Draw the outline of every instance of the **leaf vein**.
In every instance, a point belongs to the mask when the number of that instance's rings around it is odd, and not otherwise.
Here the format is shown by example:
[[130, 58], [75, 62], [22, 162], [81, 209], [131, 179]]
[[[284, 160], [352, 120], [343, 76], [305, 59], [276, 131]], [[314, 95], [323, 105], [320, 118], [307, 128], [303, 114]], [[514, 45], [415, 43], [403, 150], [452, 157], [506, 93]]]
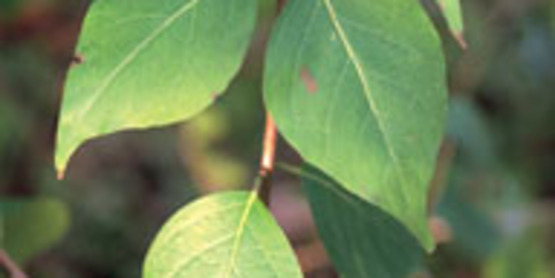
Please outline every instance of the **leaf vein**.
[[105, 77], [97, 88], [92, 93], [90, 98], [78, 115], [78, 119], [88, 112], [106, 89], [110, 86], [116, 77], [130, 64], [134, 61], [141, 52], [146, 48], [162, 33], [178, 19], [184, 15], [197, 5], [201, 0], [191, 0], [186, 3], [179, 9], [168, 17], [159, 25], [122, 59], [110, 73]]
[[190, 264], [198, 259], [202, 259], [202, 255], [218, 247], [227, 242], [227, 241], [232, 239], [232, 236], [233, 235], [229, 234], [227, 235], [215, 240], [211, 243], [205, 246], [193, 254], [186, 260], [178, 265], [171, 271], [167, 272], [167, 277], [174, 277], [178, 274], [183, 270], [187, 268]]
[[245, 232], [245, 228], [249, 217], [253, 207], [257, 199], [258, 192], [256, 190], [250, 193], [249, 198], [246, 203], [240, 219], [240, 221], [237, 227], [237, 231], [235, 232], [233, 245], [231, 251], [229, 261], [226, 268], [224, 268], [224, 273], [223, 277], [228, 278], [232, 277], [232, 275], [236, 270], [235, 266], [238, 254], [243, 237]]
[[[399, 160], [393, 147], [391, 140], [387, 134], [385, 124], [375, 100], [370, 89], [369, 83], [366, 77], [365, 71], [347, 35], [338, 19], [337, 13], [333, 5], [330, 0], [322, 0], [327, 11], [330, 20], [336, 33], [337, 33], [349, 59], [352, 63], [359, 78], [369, 105], [369, 109], [376, 119], [377, 125], [384, 140], [387, 151], [394, 164], [397, 171], [401, 172], [399, 168]], [[400, 174], [397, 178], [401, 179]]]

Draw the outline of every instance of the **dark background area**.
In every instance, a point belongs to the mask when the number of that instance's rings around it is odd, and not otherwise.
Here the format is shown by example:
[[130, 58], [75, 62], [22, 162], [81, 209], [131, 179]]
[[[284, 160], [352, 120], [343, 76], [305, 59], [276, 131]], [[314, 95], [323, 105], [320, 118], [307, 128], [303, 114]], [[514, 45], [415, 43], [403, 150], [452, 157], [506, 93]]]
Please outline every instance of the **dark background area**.
[[[54, 199], [65, 207], [69, 216], [62, 237], [20, 262], [31, 277], [140, 277], [142, 260], [149, 244], [156, 232], [171, 213], [199, 195], [218, 190], [248, 188], [256, 174], [263, 122], [263, 109], [261, 99], [261, 69], [264, 45], [274, 16], [275, 4], [270, 0], [261, 0], [260, 24], [244, 67], [227, 92], [207, 111], [187, 123], [145, 131], [128, 131], [92, 140], [81, 147], [70, 163], [65, 180], [57, 180], [53, 165], [54, 139], [64, 77], [73, 59], [73, 49], [88, 1], [52, 0], [0, 0], [0, 201], [16, 198], [20, 200]], [[449, 68], [451, 106], [446, 138], [439, 159], [437, 175], [432, 185], [430, 207], [435, 218], [446, 224], [440, 232], [447, 240], [413, 277], [555, 278], [555, 33], [555, 0], [463, 0], [468, 49], [462, 52], [445, 28], [445, 24], [433, 8], [432, 13], [443, 37]], [[307, 277], [335, 277], [312, 223], [309, 209], [300, 191], [297, 177], [277, 172], [272, 210], [293, 243]], [[297, 164], [301, 160], [282, 139], [278, 148], [278, 160]], [[42, 233], [40, 226], [31, 224], [27, 228], [39, 238]], [[26, 249], [25, 242], [18, 242], [17, 249]], [[8, 232], [4, 240], [11, 242]]]

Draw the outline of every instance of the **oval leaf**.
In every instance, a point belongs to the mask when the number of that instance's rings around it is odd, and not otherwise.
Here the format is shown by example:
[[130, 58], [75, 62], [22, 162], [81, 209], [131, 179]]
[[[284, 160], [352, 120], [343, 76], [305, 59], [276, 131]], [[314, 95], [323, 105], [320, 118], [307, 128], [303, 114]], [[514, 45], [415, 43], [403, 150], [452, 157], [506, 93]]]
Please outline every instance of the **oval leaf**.
[[256, 15], [256, 0], [166, 0], [162, 1], [142, 0], [112, 0], [108, 1], [94, 1], [87, 15], [78, 45], [76, 57], [66, 83], [60, 118], [57, 142], [56, 163], [59, 171], [63, 171], [71, 154], [84, 141], [93, 137], [128, 128], [142, 128], [168, 124], [191, 117], [212, 103], [216, 95], [222, 93], [233, 76], [239, 68], [248, 46]]
[[49, 248], [59, 240], [66, 232], [69, 226], [69, 210], [65, 204], [55, 199], [50, 199], [42, 198], [40, 199], [4, 199], [0, 200], [0, 249], [5, 249], [15, 261], [21, 264]]
[[265, 100], [281, 132], [306, 160], [324, 171], [351, 191], [396, 217], [412, 231], [429, 250], [434, 244], [428, 229], [426, 215], [426, 195], [443, 131], [446, 106], [445, 68], [439, 39], [431, 23], [417, 1], [395, 0], [290, 0], [273, 32], [266, 63], [265, 78]]
[[174, 215], [158, 234], [149, 251], [145, 263], [143, 277], [148, 278], [182, 277], [223, 278], [302, 278], [298, 264], [290, 246], [277, 224], [264, 206], [258, 199], [256, 193], [229, 192], [212, 195], [199, 200], [186, 207]]
[[303, 189], [309, 200], [320, 236], [334, 264], [343, 278], [393, 278], [408, 277], [411, 272], [416, 270], [423, 260], [425, 253], [414, 236], [400, 223], [382, 210], [347, 192], [332, 180], [312, 169], [306, 169], [302, 176]]

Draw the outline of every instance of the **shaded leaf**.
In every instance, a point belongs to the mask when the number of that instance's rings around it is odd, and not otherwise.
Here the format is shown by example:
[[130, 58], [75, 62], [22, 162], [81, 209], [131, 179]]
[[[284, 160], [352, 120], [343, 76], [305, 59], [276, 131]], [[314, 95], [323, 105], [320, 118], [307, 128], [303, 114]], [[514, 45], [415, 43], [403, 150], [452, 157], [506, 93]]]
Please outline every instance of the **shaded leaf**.
[[343, 278], [399, 278], [408, 277], [410, 273], [418, 268], [425, 254], [418, 241], [403, 225], [379, 208], [349, 193], [330, 179], [312, 169], [307, 169], [303, 175], [303, 188], [306, 193], [310, 203], [320, 235], [333, 262]]
[[266, 278], [265, 277], [301, 278], [302, 276], [291, 248], [276, 222], [257, 197], [256, 193], [229, 192], [212, 195], [199, 200], [177, 212], [164, 226], [152, 244], [145, 261], [143, 277], [148, 278], [181, 277], [225, 278], [238, 277]]
[[[457, 155], [453, 160], [444, 194], [437, 207], [436, 212], [449, 222], [453, 235], [453, 240], [446, 247], [457, 252], [467, 258], [474, 260], [482, 260], [490, 256], [500, 244], [500, 231], [495, 225], [489, 210], [485, 209], [488, 200], [492, 200], [494, 188], [499, 182], [499, 163], [491, 131], [484, 116], [475, 104], [469, 99], [458, 97], [451, 98], [447, 135], [450, 140], [454, 142], [457, 149]], [[498, 202], [497, 192], [495, 200]]]
[[458, 97], [453, 97], [450, 102], [450, 107], [447, 131], [448, 138], [454, 142], [458, 150], [457, 161], [468, 166], [485, 171], [490, 171], [498, 165], [496, 149], [493, 139], [492, 132], [484, 116], [475, 104], [469, 99]]
[[452, 231], [453, 235], [453, 241], [447, 246], [461, 252], [467, 257], [472, 259], [483, 260], [492, 254], [500, 244], [500, 232], [494, 224], [493, 220], [489, 214], [484, 210], [473, 204], [476, 200], [469, 198], [467, 192], [469, 188], [464, 188], [464, 177], [471, 176], [471, 173], [464, 171], [462, 168], [455, 165], [452, 170], [450, 182], [440, 203], [438, 204], [437, 213], [447, 220]]
[[118, 0], [114, 1], [94, 1], [87, 15], [77, 48], [78, 63], [71, 68], [66, 84], [60, 119], [57, 141], [56, 162], [59, 171], [63, 171], [72, 152], [84, 141], [93, 137], [129, 128], [143, 128], [168, 124], [188, 118], [198, 113], [212, 103], [216, 94], [222, 93], [237, 70], [247, 49], [256, 18], [257, 0], [169, 0], [163, 2], [144, 0]]
[[0, 217], [2, 226], [0, 230], [0, 248], [4, 248], [17, 263], [23, 263], [54, 245], [67, 231], [69, 224], [69, 210], [65, 204], [57, 200], [53, 199], [42, 198], [40, 199], [0, 199]]
[[[445, 66], [437, 34], [418, 2], [401, 0], [358, 0], [346, 1], [324, 0], [290, 0], [273, 32], [266, 60], [265, 79], [265, 100], [282, 134], [307, 161], [321, 169], [352, 192], [396, 217], [414, 233], [429, 251], [434, 244], [427, 225], [426, 212], [426, 195], [443, 131], [446, 106]], [[307, 86], [304, 71], [310, 74], [311, 85]], [[318, 89], [310, 93], [310, 88]]]

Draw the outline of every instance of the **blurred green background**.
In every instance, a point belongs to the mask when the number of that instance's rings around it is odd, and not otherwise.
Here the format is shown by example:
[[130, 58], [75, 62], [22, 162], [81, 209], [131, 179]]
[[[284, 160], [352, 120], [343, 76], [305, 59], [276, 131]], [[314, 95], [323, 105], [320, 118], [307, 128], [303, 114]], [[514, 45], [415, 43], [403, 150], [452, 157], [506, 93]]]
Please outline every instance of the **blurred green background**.
[[[0, 0], [0, 213], [0, 245], [23, 267], [30, 277], [93, 277], [97, 278], [140, 277], [141, 265], [148, 245], [163, 222], [174, 211], [199, 195], [218, 190], [248, 187], [256, 175], [264, 115], [261, 97], [261, 74], [264, 46], [275, 15], [275, 3], [271, 0], [261, 0], [259, 26], [243, 68], [226, 93], [210, 109], [187, 123], [146, 131], [127, 131], [93, 140], [84, 145], [71, 160], [65, 181], [57, 181], [52, 162], [56, 121], [65, 74], [71, 62], [73, 49], [88, 1], [52, 0]], [[430, 196], [430, 212], [442, 225], [434, 225], [444, 242], [413, 277], [555, 278], [555, 120], [555, 0], [463, 0], [465, 36], [469, 46], [463, 53], [446, 29], [445, 22], [435, 8], [429, 10], [442, 35], [449, 67], [451, 106], [447, 130]], [[318, 238], [297, 177], [276, 172], [272, 210], [294, 245], [306, 277], [337, 277]], [[278, 148], [278, 160], [298, 165], [301, 158], [282, 140]]]

